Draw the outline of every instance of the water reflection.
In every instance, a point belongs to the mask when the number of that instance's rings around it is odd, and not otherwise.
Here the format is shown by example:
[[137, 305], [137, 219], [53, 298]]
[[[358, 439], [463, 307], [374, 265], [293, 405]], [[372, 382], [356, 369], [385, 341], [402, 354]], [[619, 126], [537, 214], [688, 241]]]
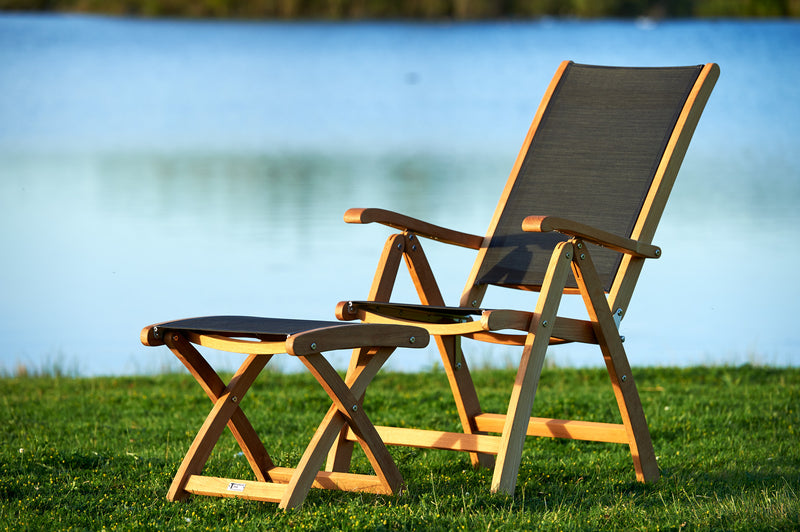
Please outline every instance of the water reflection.
[[[355, 206], [388, 207], [471, 232], [484, 232], [509, 165], [480, 158], [414, 157], [337, 157], [310, 153], [274, 155], [259, 154], [109, 155], [92, 158], [5, 161], [15, 178], [1, 182], [4, 226], [18, 228], [5, 234], [7, 300], [15, 303], [4, 310], [3, 335], [15, 339], [3, 361], [7, 368], [18, 362], [31, 366], [60, 362], [83, 373], [138, 372], [175, 367], [169, 356], [139, 349], [135, 334], [140, 324], [202, 314], [234, 313], [330, 319], [337, 300], [365, 297], [382, 243], [390, 232], [376, 226], [349, 226], [340, 221], [344, 209]], [[797, 215], [786, 196], [740, 194], [717, 188], [715, 201], [689, 185], [678, 187], [656, 241], [665, 249], [665, 258], [648, 265], [625, 326], [630, 351], [639, 353], [638, 363], [764, 362], [793, 363], [793, 340], [774, 332], [731, 338], [730, 326], [747, 308], [776, 308], [769, 313], [780, 323], [780, 308], [789, 308], [797, 302], [797, 284], [788, 283], [781, 301], [763, 290], [765, 277], [779, 279], [783, 263], [776, 254], [758, 255], [757, 250], [779, 247], [797, 232]], [[456, 303], [474, 257], [469, 251], [428, 242], [426, 246], [448, 302]], [[533, 306], [532, 297], [499, 289], [488, 293], [487, 306]], [[598, 364], [595, 352], [571, 347], [559, 350], [553, 359], [562, 364]], [[434, 365], [436, 354], [431, 351], [393, 362], [396, 369], [417, 369]], [[513, 360], [513, 353], [482, 348], [482, 363], [505, 364]], [[703, 182], [708, 167], [691, 160], [683, 179], [691, 183]], [[398, 300], [415, 301], [409, 279], [401, 277], [396, 294]], [[568, 312], [580, 316], [580, 301], [567, 302]], [[283, 369], [296, 369], [292, 361], [282, 360]], [[739, 214], [731, 217], [719, 216], [722, 209]]]
[[[337, 300], [365, 296], [386, 233], [375, 227], [349, 227], [341, 219], [346, 207], [367, 205], [391, 207], [436, 221], [459, 220], [464, 227], [486, 224], [492, 208], [474, 192], [488, 162], [453, 161], [432, 156], [339, 157], [309, 153], [281, 154], [136, 154], [48, 157], [7, 156], [4, 165], [11, 177], [0, 184], [4, 226], [19, 228], [4, 235], [8, 259], [3, 267], [10, 282], [5, 296], [16, 305], [7, 308], [3, 326], [10, 336], [27, 335], [3, 361], [7, 367], [18, 362], [34, 368], [43, 355], [46, 365], [63, 358], [68, 366], [90, 373], [155, 370], [151, 359], [136, 346], [135, 328], [149, 322], [199, 314], [234, 313], [330, 319]], [[414, 295], [409, 283], [397, 294], [407, 300]], [[470, 264], [464, 264], [457, 276], [464, 280]]]

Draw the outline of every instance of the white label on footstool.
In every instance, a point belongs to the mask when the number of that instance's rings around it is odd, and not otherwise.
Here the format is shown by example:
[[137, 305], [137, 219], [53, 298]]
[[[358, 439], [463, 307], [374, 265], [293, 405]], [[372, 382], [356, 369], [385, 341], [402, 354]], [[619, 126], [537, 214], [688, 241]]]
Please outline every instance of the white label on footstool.
[[231, 482], [228, 485], [227, 489], [228, 491], [232, 491], [243, 492], [245, 488], [246, 484], [245, 483]]

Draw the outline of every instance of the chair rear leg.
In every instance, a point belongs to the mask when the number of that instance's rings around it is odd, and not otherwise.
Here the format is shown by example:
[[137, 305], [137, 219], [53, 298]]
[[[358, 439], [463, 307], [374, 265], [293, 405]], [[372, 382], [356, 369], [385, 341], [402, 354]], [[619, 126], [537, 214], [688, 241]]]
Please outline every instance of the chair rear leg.
[[[402, 233], [389, 236], [384, 246], [368, 296], [368, 301], [375, 301], [388, 302], [391, 296], [405, 248], [405, 237]], [[345, 472], [349, 470], [351, 462], [354, 442], [348, 440], [347, 436], [349, 428], [345, 425], [330, 451], [325, 468], [326, 471]], [[353, 350], [347, 372], [347, 378], [357, 374], [355, 369], [364, 363], [363, 358], [370, 350], [366, 348], [358, 348]], [[363, 396], [359, 398], [363, 402]]]
[[[450, 386], [464, 434], [480, 434], [475, 423], [475, 416], [482, 413], [477, 393], [467, 364], [461, 351], [460, 338], [452, 336], [446, 337], [435, 336], [435, 339]], [[412, 233], [406, 236], [404, 256], [411, 276], [421, 302], [426, 305], [441, 306], [446, 305], [420, 242]], [[489, 454], [471, 452], [470, 457], [473, 467], [483, 467], [490, 468], [495, 465], [495, 457]]]
[[654, 482], [658, 480], [660, 475], [648, 426], [639, 394], [626, 355], [617, 334], [617, 342], [610, 341], [608, 346], [601, 343], [607, 368], [621, 416], [627, 432], [637, 480], [644, 482]]
[[577, 257], [573, 265], [573, 271], [590, 317], [596, 324], [595, 331], [601, 348], [623, 422], [627, 432], [637, 480], [644, 482], [653, 482], [659, 479], [659, 471], [647, 423], [625, 350], [600, 280], [587, 249]]

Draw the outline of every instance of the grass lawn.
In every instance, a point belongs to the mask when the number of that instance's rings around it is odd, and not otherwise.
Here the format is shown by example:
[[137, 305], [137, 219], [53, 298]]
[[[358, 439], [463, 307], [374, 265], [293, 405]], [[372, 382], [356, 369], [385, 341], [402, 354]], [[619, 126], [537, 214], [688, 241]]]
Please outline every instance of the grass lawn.
[[[178, 464], [211, 406], [207, 398], [189, 375], [108, 378], [0, 377], [0, 530], [112, 530], [116, 529], [261, 530], [270, 528], [404, 530], [584, 529], [649, 530], [800, 530], [800, 369], [746, 367], [646, 368], [635, 372], [663, 477], [656, 484], [637, 484], [627, 447], [621, 445], [530, 438], [526, 444], [515, 497], [489, 494], [491, 471], [471, 469], [467, 454], [390, 447], [408, 486], [400, 496], [380, 496], [313, 490], [301, 509], [284, 514], [274, 504], [199, 496], [183, 503], [167, 503], [165, 495]], [[309, 375], [264, 373], [241, 404], [279, 465], [294, 466], [330, 402]], [[435, 371], [417, 374], [379, 374], [369, 391], [365, 408], [376, 423], [457, 430], [457, 417], [443, 373]], [[616, 421], [613, 395], [603, 370], [545, 369], [534, 409], [536, 416]], [[485, 411], [502, 412], [514, 374], [505, 370], [479, 370], [473, 373]], [[232, 437], [226, 431], [204, 472], [218, 476], [253, 478]], [[356, 454], [353, 470], [370, 473], [365, 456]]]

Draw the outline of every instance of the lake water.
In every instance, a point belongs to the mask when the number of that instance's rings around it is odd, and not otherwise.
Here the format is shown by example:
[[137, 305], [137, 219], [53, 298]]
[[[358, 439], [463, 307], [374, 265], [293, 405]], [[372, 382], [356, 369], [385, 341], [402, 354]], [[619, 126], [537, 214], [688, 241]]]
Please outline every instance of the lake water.
[[[797, 241], [800, 236], [800, 24], [792, 21], [543, 21], [454, 24], [181, 22], [73, 16], [4, 15], [0, 15], [0, 288], [0, 372], [58, 368], [83, 375], [144, 373], [180, 367], [167, 350], [141, 347], [137, 333], [148, 323], [206, 314], [235, 314], [332, 319], [336, 301], [365, 297], [388, 228], [346, 225], [341, 217], [346, 208], [374, 206], [392, 209], [468, 232], [483, 233], [546, 86], [561, 60], [614, 65], [676, 65], [718, 62], [723, 72], [697, 130], [655, 241], [665, 251], [662, 259], [648, 263], [622, 328], [632, 365], [741, 364], [799, 365], [800, 353], [793, 320], [800, 312]], [[473, 253], [430, 242], [426, 245], [448, 303], [456, 304], [471, 264]], [[565, 366], [602, 366], [600, 353], [577, 345], [552, 349], [550, 362]], [[411, 371], [434, 366], [439, 355], [431, 351], [396, 353], [390, 368]], [[476, 365], [510, 365], [519, 351], [470, 345]], [[490, 291], [486, 305], [501, 307], [522, 304], [515, 295]], [[395, 300], [416, 301], [411, 285], [402, 278]], [[300, 366], [285, 356], [278, 365], [288, 372]], [[342, 368], [348, 353], [338, 353], [334, 361]]]

